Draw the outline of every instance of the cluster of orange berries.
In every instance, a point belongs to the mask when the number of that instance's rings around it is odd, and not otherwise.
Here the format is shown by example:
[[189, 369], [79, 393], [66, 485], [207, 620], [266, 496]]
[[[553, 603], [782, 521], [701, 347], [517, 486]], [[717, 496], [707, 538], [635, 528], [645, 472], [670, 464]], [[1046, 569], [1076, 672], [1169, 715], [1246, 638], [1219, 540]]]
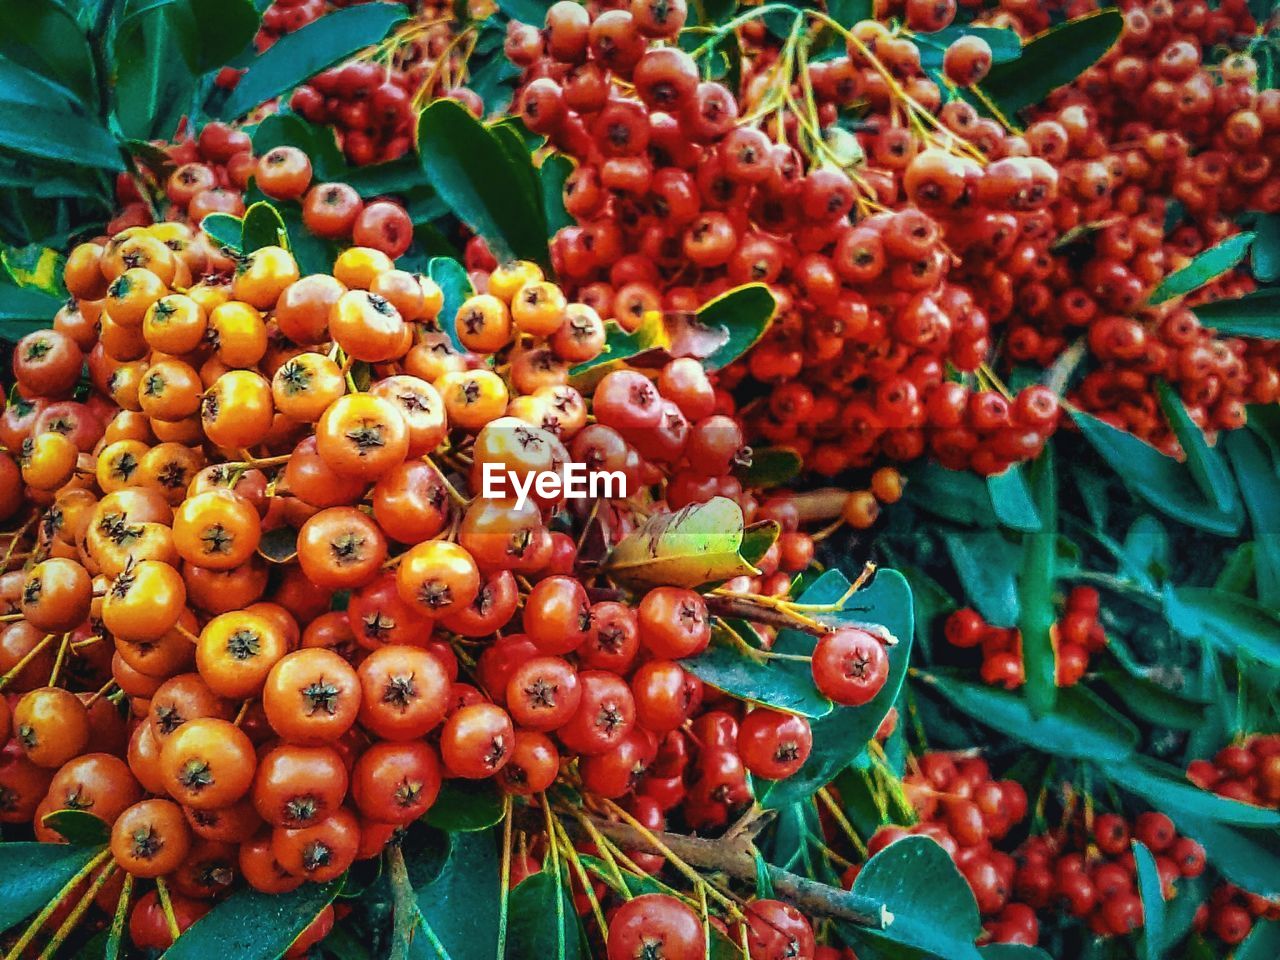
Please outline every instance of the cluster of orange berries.
[[[951, 645], [961, 649], [980, 647], [982, 655], [981, 676], [985, 683], [1014, 690], [1025, 682], [1020, 630], [1013, 628], [1000, 628], [987, 623], [979, 613], [971, 608], [963, 608], [950, 613], [944, 625], [944, 636]], [[1102, 651], [1107, 643], [1106, 633], [1099, 619], [1099, 597], [1097, 591], [1089, 587], [1075, 587], [1067, 595], [1064, 615], [1051, 628], [1055, 657], [1055, 678], [1058, 686], [1069, 687], [1079, 682], [1087, 671], [1091, 655]]]

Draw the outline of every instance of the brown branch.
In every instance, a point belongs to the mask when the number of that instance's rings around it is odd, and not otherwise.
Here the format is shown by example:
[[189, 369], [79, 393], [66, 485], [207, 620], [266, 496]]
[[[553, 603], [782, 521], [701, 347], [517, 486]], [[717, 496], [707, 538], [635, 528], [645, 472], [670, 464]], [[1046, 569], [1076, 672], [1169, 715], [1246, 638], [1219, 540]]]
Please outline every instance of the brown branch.
[[[719, 617], [746, 620], [752, 623], [784, 629], [801, 631], [817, 636], [821, 636], [835, 628], [828, 625], [813, 626], [781, 610], [754, 603], [747, 599], [728, 596], [707, 595], [703, 597], [709, 613]], [[820, 618], [813, 619], [820, 622]]]

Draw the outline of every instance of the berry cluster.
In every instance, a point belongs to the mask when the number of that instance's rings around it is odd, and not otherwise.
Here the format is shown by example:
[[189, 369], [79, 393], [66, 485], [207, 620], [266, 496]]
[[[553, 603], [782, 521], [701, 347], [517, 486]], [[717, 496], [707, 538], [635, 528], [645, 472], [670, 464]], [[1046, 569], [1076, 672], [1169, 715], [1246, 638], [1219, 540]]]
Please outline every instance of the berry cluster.
[[1193, 760], [1185, 771], [1188, 779], [1203, 789], [1212, 791], [1229, 799], [1260, 806], [1280, 807], [1280, 735], [1256, 735], [1223, 748], [1210, 760]]
[[[980, 647], [982, 655], [981, 676], [985, 683], [1014, 690], [1025, 682], [1020, 630], [1013, 628], [1000, 628], [988, 624], [976, 610], [962, 607], [949, 615], [944, 626], [944, 635], [952, 646], [963, 649]], [[1099, 618], [1099, 597], [1097, 591], [1088, 587], [1075, 587], [1068, 593], [1063, 617], [1050, 629], [1055, 653], [1055, 678], [1058, 686], [1074, 686], [1086, 673], [1091, 655], [1100, 652], [1107, 645], [1107, 637]]]
[[1194, 929], [1201, 933], [1210, 932], [1228, 947], [1234, 947], [1248, 938], [1257, 920], [1280, 921], [1280, 901], [1268, 899], [1248, 892], [1227, 882], [1215, 887], [1208, 901], [1199, 907], [1193, 921]]

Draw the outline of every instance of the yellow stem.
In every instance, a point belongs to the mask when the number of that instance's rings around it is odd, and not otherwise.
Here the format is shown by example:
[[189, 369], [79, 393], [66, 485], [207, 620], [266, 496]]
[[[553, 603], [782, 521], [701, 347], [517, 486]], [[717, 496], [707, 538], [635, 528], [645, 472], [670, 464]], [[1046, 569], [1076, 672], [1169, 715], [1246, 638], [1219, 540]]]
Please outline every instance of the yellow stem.
[[5, 960], [18, 960], [46, 922], [59, 906], [64, 898], [111, 856], [110, 850], [103, 850], [87, 862], [38, 913], [19, 939], [5, 956]]

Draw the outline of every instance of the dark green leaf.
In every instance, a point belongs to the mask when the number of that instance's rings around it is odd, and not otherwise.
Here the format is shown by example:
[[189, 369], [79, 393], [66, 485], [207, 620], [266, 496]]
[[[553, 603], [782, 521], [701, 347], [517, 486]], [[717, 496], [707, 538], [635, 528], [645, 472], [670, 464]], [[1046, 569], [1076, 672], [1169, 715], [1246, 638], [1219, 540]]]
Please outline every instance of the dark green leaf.
[[445, 781], [435, 802], [426, 814], [426, 822], [432, 826], [445, 831], [474, 831], [487, 829], [502, 820], [504, 808], [503, 795], [492, 779], [477, 781], [454, 778]]
[[1162, 953], [1161, 947], [1164, 940], [1165, 916], [1165, 903], [1162, 883], [1151, 850], [1135, 839], [1132, 843], [1135, 865], [1137, 887], [1143, 905], [1144, 927], [1140, 943], [1143, 960], [1160, 960]]
[[242, 225], [242, 251], [246, 254], [267, 246], [276, 246], [289, 249], [289, 235], [279, 211], [270, 202], [260, 201], [249, 206], [245, 213]]
[[1232, 336], [1274, 339], [1280, 336], [1280, 288], [1271, 287], [1258, 290], [1239, 298], [1214, 301], [1198, 305], [1192, 308], [1198, 319], [1205, 325], [1226, 336]]
[[1186, 294], [1205, 286], [1234, 268], [1243, 260], [1255, 236], [1253, 232], [1247, 231], [1232, 236], [1205, 250], [1192, 259], [1190, 263], [1165, 277], [1150, 296], [1149, 303], [1158, 304]]
[[1016, 944], [1004, 944], [994, 943], [979, 947], [978, 952], [983, 960], [1052, 960], [1049, 954], [1039, 947]]
[[436, 323], [449, 337], [454, 346], [461, 351], [466, 351], [457, 334], [456, 323], [457, 314], [463, 302], [475, 293], [469, 276], [464, 268], [457, 260], [437, 256], [428, 263], [427, 275], [440, 287], [443, 294], [443, 304]]
[[123, 163], [115, 141], [105, 127], [84, 115], [50, 109], [36, 112], [26, 105], [5, 100], [0, 92], [0, 146], [36, 158], [107, 170], [122, 170]]
[[1206, 718], [1206, 704], [1178, 694], [1145, 677], [1113, 669], [1098, 671], [1098, 678], [1112, 690], [1118, 700], [1135, 715], [1150, 724], [1182, 730], [1194, 730], [1202, 725]]
[[196, 49], [196, 72], [203, 73], [220, 68], [241, 53], [253, 39], [259, 25], [260, 18], [251, 0], [185, 0], [193, 15], [199, 40]]
[[[508, 940], [508, 960], [547, 960], [557, 958], [575, 960], [582, 955], [580, 929], [572, 900], [566, 887], [549, 872], [541, 872], [526, 879], [510, 892]], [[544, 870], [551, 864], [548, 857]], [[557, 910], [557, 897], [561, 903]]]
[[974, 944], [982, 929], [976, 904], [971, 888], [945, 851], [930, 838], [910, 836], [892, 844], [866, 862], [853, 884], [852, 892], [884, 905], [894, 918], [885, 930], [876, 933], [846, 925], [841, 928], [842, 937], [853, 939], [856, 950], [865, 939], [874, 948], [884, 940], [952, 960], [976, 960], [980, 956]]
[[213, 213], [206, 216], [201, 223], [201, 228], [215, 244], [236, 253], [243, 252], [243, 222], [242, 218], [226, 213]]
[[621, 894], [629, 890], [634, 895], [663, 892], [662, 884], [647, 875], [639, 875], [623, 870], [621, 884], [613, 871], [603, 859], [581, 853], [580, 860], [589, 873], [602, 881], [611, 889]]
[[289, 248], [299, 266], [300, 273], [304, 276], [319, 273], [330, 273], [339, 253], [339, 248], [334, 241], [318, 237], [305, 228], [300, 205], [297, 201], [272, 202], [283, 222], [286, 235], [289, 241]]
[[727, 339], [710, 354], [700, 358], [705, 368], [712, 371], [721, 369], [741, 356], [762, 338], [776, 314], [777, 302], [765, 284], [752, 283], [734, 288], [704, 304], [697, 312], [696, 320], [699, 325], [709, 330], [723, 329], [728, 333]]
[[[499, 861], [493, 834], [488, 831], [444, 834], [445, 851], [434, 856], [425, 843], [418, 842], [419, 833], [414, 831], [405, 846], [405, 856], [422, 916], [452, 960], [493, 960], [496, 954], [499, 899]], [[412, 956], [421, 960], [440, 960], [422, 933], [414, 940]]]
[[409, 16], [404, 5], [378, 2], [334, 10], [293, 33], [287, 34], [249, 63], [248, 69], [218, 112], [221, 118], [229, 120], [243, 116], [260, 104], [290, 90], [315, 74], [386, 37], [389, 31]]
[[1260, 215], [1255, 227], [1256, 237], [1252, 251], [1251, 266], [1255, 278], [1261, 282], [1272, 283], [1280, 279], [1280, 214], [1273, 213]]
[[1021, 464], [1014, 464], [1003, 472], [987, 477], [987, 485], [996, 517], [1002, 525], [1018, 531], [1037, 531], [1041, 529], [1041, 519], [1037, 511]]
[[455, 101], [442, 99], [431, 104], [421, 115], [419, 123], [419, 147], [431, 185], [458, 217], [484, 239], [499, 260], [525, 259], [548, 265], [548, 254], [540, 194], [525, 189], [528, 181], [503, 145], [503, 141]]
[[900, 568], [909, 585], [913, 602], [915, 636], [916, 640], [924, 649], [926, 662], [930, 655], [933, 626], [938, 617], [954, 611], [959, 605], [947, 590], [934, 579], [922, 570], [916, 567], [904, 565]]
[[1192, 420], [1178, 393], [1163, 380], [1158, 380], [1156, 386], [1160, 405], [1187, 457], [1187, 465], [1200, 490], [1221, 513], [1228, 516], [1242, 516], [1242, 509], [1235, 484], [1220, 452], [1209, 447], [1203, 432]]
[[500, 50], [496, 53], [488, 57], [485, 62], [470, 70], [468, 87], [482, 99], [486, 116], [494, 116], [502, 113], [509, 107], [514, 96], [514, 83], [521, 75], [522, 71], [508, 60]]
[[1256, 565], [1255, 558], [1256, 550], [1254, 541], [1247, 541], [1236, 546], [1225, 557], [1212, 585], [1215, 589], [1248, 596], [1253, 593], [1255, 581]]
[[[813, 744], [810, 756], [800, 771], [785, 780], [773, 782], [757, 781], [757, 801], [766, 808], [777, 809], [807, 798], [828, 782], [862, 752], [897, 699], [907, 672], [913, 635], [913, 615], [910, 589], [905, 578], [895, 570], [880, 568], [868, 586], [854, 594], [840, 615], [824, 614], [824, 618], [844, 623], [875, 623], [883, 626], [899, 641], [888, 649], [890, 668], [886, 684], [872, 701], [860, 707], [838, 707], [826, 716], [811, 723]], [[839, 570], [825, 572], [799, 597], [800, 602], [820, 605], [834, 603], [842, 597], [850, 582]], [[778, 642], [790, 631], [781, 631]]]
[[1022, 43], [1016, 32], [1010, 29], [967, 25], [955, 25], [933, 33], [916, 33], [913, 38], [919, 48], [921, 65], [927, 69], [941, 68], [946, 49], [956, 40], [964, 36], [976, 36], [986, 41], [991, 48], [993, 64], [1003, 64], [1017, 59], [1022, 54]]
[[798, 476], [803, 466], [801, 456], [791, 449], [782, 447], [753, 448], [750, 466], [737, 470], [736, 475], [745, 487], [752, 489], [766, 489], [787, 484]]
[[7, 283], [0, 283], [0, 338], [15, 342], [23, 336], [38, 329], [46, 329], [52, 326], [53, 317], [62, 306], [62, 302], [34, 288], [22, 287]]
[[1225, 445], [1238, 482], [1253, 530], [1257, 596], [1262, 604], [1273, 609], [1280, 607], [1280, 499], [1276, 495], [1275, 466], [1264, 445], [1252, 431], [1236, 430], [1225, 434]]
[[959, 523], [986, 527], [995, 525], [997, 521], [989, 491], [983, 480], [970, 471], [949, 470], [930, 460], [920, 460], [908, 472], [906, 495], [913, 504], [930, 513]]
[[1019, 603], [1016, 577], [1023, 560], [1022, 551], [996, 531], [965, 531], [944, 530], [941, 535], [967, 599], [989, 623], [1002, 627], [1015, 627], [1019, 619]]
[[498, 7], [511, 18], [540, 29], [544, 26], [546, 12], [551, 4], [541, 0], [498, 0]]
[[126, 18], [115, 38], [113, 51], [117, 66], [115, 82], [115, 113], [124, 135], [137, 139], [171, 139], [191, 100], [197, 81], [194, 66], [201, 40], [191, 8], [185, 3], [174, 2], [151, 7]]
[[1058, 511], [1056, 477], [1052, 446], [1047, 444], [1030, 469], [1030, 492], [1035, 512], [1042, 520], [1042, 532], [1024, 534], [1021, 569], [1018, 574], [1018, 626], [1021, 632], [1027, 702], [1033, 714], [1040, 718], [1051, 712], [1056, 700], [1056, 659], [1052, 630], [1057, 619], [1053, 601], [1056, 572], [1057, 515]]
[[1136, 437], [1082, 411], [1073, 411], [1072, 416], [1082, 433], [1094, 448], [1121, 477], [1130, 488], [1154, 507], [1176, 520], [1224, 536], [1232, 536], [1239, 532], [1244, 518], [1222, 513], [1201, 494], [1191, 473], [1185, 466], [1166, 456]]
[[[701, 655], [681, 661], [683, 667], [709, 685], [741, 699], [808, 717], [820, 717], [832, 712], [832, 704], [816, 690], [809, 665], [803, 662], [787, 660], [765, 660], [762, 655], [753, 655], [742, 649], [726, 627], [718, 625], [713, 629], [713, 644]], [[774, 649], [781, 653], [810, 655], [817, 638], [787, 630], [788, 642], [783, 643], [781, 635]]]
[[1122, 549], [1133, 572], [1140, 575], [1144, 584], [1151, 588], [1169, 574], [1170, 550], [1168, 533], [1159, 520], [1148, 514], [1143, 514], [1135, 519], [1126, 534]]
[[0, 845], [0, 932], [7, 930], [54, 899], [59, 892], [101, 849], [48, 843], [7, 842]]
[[1115, 712], [1094, 694], [1079, 685], [1059, 690], [1054, 713], [1039, 719], [1032, 715], [1024, 699], [1016, 693], [943, 675], [924, 675], [926, 687], [940, 695], [963, 713], [985, 725], [1009, 735], [1047, 753], [1068, 757], [1099, 761], [1128, 759], [1138, 743], [1138, 731], [1129, 721]]
[[352, 169], [342, 178], [366, 199], [392, 194], [404, 194], [423, 188], [424, 173], [421, 160], [416, 153], [409, 152], [395, 160]]
[[13, 61], [0, 59], [0, 97], [6, 102], [28, 106], [35, 109], [65, 112], [74, 112], [79, 105], [60, 84]]
[[211, 956], [228, 956], [243, 960], [274, 960], [284, 952], [327, 904], [332, 902], [343, 884], [340, 879], [326, 884], [304, 884], [293, 892], [277, 895], [265, 894], [247, 887], [237, 891], [189, 928], [163, 955], [162, 960], [202, 960]]
[[1275, 611], [1245, 597], [1210, 588], [1165, 586], [1164, 611], [1170, 625], [1180, 636], [1207, 640], [1219, 649], [1232, 656], [1244, 653], [1271, 666], [1280, 665], [1280, 618]]
[[574, 225], [576, 221], [565, 209], [563, 194], [563, 186], [575, 167], [569, 157], [556, 153], [545, 158], [539, 170], [539, 180], [548, 239], [552, 237], [562, 228]]
[[1113, 783], [1122, 790], [1143, 797], [1157, 809], [1172, 814], [1177, 811], [1188, 817], [1236, 826], [1272, 829], [1280, 826], [1280, 811], [1235, 801], [1201, 789], [1187, 780], [1184, 771], [1145, 757], [1135, 757], [1126, 762], [1105, 765], [1104, 770]]
[[1039, 103], [1053, 90], [1072, 82], [1086, 69], [1098, 61], [1114, 44], [1123, 26], [1123, 17], [1118, 10], [1110, 9], [1087, 15], [1052, 28], [1028, 41], [1018, 59], [994, 66], [981, 85], [984, 92], [997, 103], [1004, 114], [1011, 118], [1022, 109]]
[[94, 103], [93, 61], [86, 36], [69, 9], [58, 0], [0, 0], [0, 56], [31, 70], [62, 86], [72, 99], [80, 99], [87, 104]]
[[869, 0], [831, 0], [826, 6], [832, 18], [845, 27], [850, 27], [863, 20], [873, 19], [874, 15], [874, 4]]
[[45, 815], [42, 821], [45, 827], [52, 829], [73, 845], [83, 847], [101, 847], [110, 841], [110, 828], [102, 819], [87, 811], [71, 809], [60, 809]]
[[1256, 922], [1250, 934], [1234, 953], [1234, 960], [1272, 960], [1280, 955], [1280, 921], [1272, 920], [1261, 920]]

